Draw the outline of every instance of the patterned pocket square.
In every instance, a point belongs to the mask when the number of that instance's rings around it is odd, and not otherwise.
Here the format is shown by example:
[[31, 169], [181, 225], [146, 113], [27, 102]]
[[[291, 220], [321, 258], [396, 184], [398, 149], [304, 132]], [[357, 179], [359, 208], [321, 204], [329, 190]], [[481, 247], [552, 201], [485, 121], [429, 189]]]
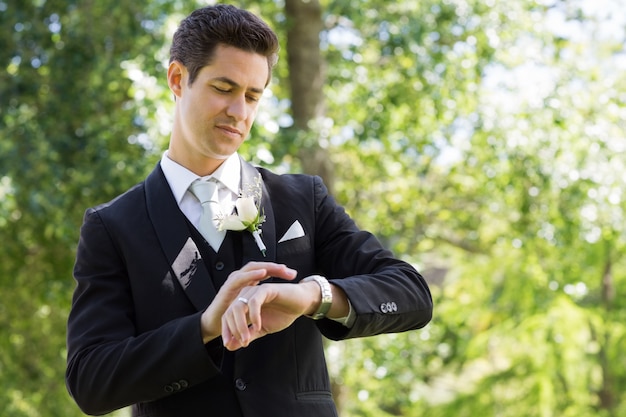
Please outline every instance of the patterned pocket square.
[[303, 227], [297, 219], [290, 227], [287, 231], [280, 239], [277, 243], [281, 243], [286, 241], [291, 240], [305, 236], [305, 233]]
[[186, 242], [179, 253], [171, 266], [172, 269], [184, 289], [188, 287], [197, 269], [198, 262], [201, 258], [200, 253], [192, 238], [188, 238]]

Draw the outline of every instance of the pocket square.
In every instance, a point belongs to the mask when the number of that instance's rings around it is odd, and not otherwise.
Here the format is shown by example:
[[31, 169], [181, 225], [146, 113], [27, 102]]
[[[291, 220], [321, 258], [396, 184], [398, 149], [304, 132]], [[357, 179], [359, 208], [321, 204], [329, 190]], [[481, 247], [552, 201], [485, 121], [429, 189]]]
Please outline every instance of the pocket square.
[[305, 235], [304, 228], [303, 230], [302, 226], [298, 220], [296, 220], [290, 227], [287, 231], [280, 239], [277, 243], [280, 243], [297, 238], [302, 237]]
[[172, 269], [184, 289], [188, 287], [197, 269], [198, 263], [201, 258], [200, 253], [192, 238], [188, 238], [186, 242], [182, 248], [171, 266]]

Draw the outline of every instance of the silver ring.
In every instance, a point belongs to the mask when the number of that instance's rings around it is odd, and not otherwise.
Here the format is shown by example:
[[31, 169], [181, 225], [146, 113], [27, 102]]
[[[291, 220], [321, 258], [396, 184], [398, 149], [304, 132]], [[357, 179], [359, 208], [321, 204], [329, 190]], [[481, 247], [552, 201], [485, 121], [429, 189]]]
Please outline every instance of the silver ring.
[[242, 302], [243, 303], [247, 305], [249, 300], [243, 297], [239, 297], [237, 300]]

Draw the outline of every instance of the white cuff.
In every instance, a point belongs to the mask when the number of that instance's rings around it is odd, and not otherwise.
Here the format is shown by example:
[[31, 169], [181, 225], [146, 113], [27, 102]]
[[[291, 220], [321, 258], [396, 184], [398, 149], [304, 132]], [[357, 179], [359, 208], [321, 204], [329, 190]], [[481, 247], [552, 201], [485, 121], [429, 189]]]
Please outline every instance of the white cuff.
[[339, 323], [345, 326], [346, 327], [351, 328], [353, 325], [356, 318], [356, 315], [349, 300], [347, 300], [348, 302], [349, 308], [349, 312], [347, 316], [339, 318], [332, 318], [328, 317], [329, 319]]

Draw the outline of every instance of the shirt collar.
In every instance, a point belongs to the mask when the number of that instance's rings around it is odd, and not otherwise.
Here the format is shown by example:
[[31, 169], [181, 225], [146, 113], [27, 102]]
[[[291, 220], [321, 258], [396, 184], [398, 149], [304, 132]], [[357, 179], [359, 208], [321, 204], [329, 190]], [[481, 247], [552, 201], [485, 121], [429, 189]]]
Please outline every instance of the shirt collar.
[[179, 205], [192, 182], [201, 179], [205, 180], [210, 178], [214, 178], [218, 180], [234, 194], [238, 196], [241, 176], [241, 164], [238, 153], [234, 153], [226, 159], [214, 173], [208, 176], [201, 177], [169, 158], [166, 150], [161, 157], [161, 167], [176, 200]]

